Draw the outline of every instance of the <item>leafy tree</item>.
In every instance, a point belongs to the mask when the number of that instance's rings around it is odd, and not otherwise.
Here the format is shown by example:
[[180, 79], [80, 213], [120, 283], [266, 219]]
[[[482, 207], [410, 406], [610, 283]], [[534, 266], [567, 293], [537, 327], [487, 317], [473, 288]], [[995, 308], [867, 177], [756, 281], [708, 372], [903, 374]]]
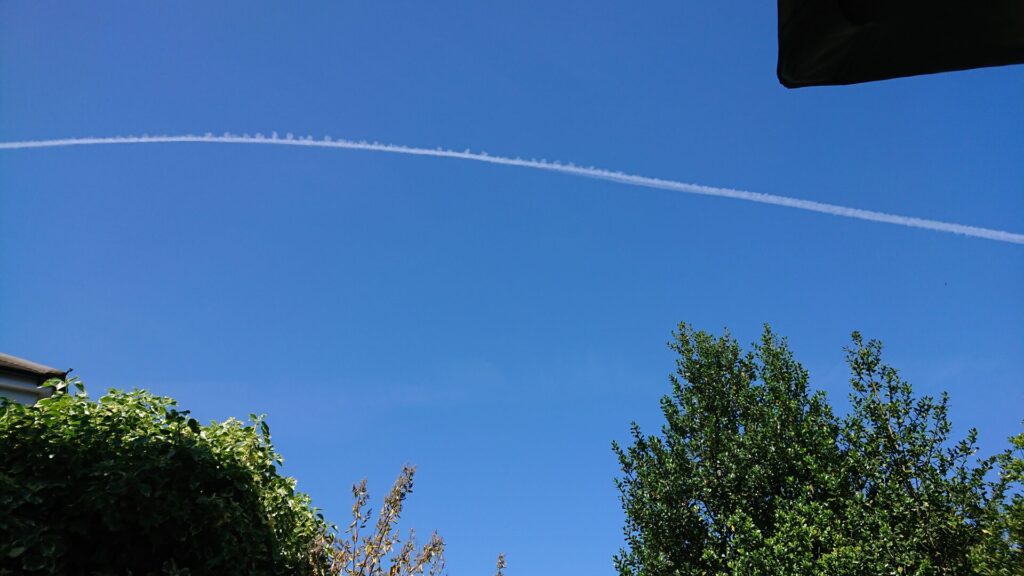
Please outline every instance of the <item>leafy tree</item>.
[[1006, 454], [1004, 462], [1004, 478], [1007, 483], [1016, 486], [1016, 490], [1007, 506], [1006, 522], [1011, 550], [1013, 565], [1018, 566], [1017, 574], [1024, 574], [1024, 493], [1022, 489], [1024, 485], [1024, 432], [1012, 438], [1012, 449]]
[[985, 539], [975, 548], [973, 556], [976, 573], [986, 576], [1024, 575], [1024, 433], [1010, 438], [1011, 448], [999, 456], [1000, 471], [999, 479], [995, 484], [986, 514]]
[[202, 426], [171, 400], [141, 391], [111, 392], [96, 402], [90, 401], [76, 378], [69, 382], [51, 382], [57, 393], [30, 406], [4, 402], [0, 414], [0, 575], [80, 574], [136, 574], [298, 575], [311, 572], [310, 545], [326, 526], [305, 495], [295, 492], [295, 481], [279, 475], [280, 456], [272, 449], [268, 425], [256, 416], [250, 425], [234, 420]]
[[634, 445], [624, 449], [614, 444], [625, 477], [617, 481], [627, 516], [626, 535], [629, 548], [614, 559], [622, 575], [714, 574], [727, 572], [731, 564], [740, 561], [741, 546], [750, 534], [759, 533], [761, 538], [773, 536], [779, 504], [808, 491], [812, 496], [835, 490], [839, 480], [834, 470], [841, 458], [836, 442], [838, 428], [823, 395], [809, 393], [807, 373], [792, 357], [784, 343], [766, 329], [760, 343], [746, 355], [728, 334], [717, 338], [682, 324], [671, 346], [679, 355], [676, 374], [671, 376], [672, 394], [662, 398], [661, 407], [667, 422], [660, 436], [644, 436], [635, 422], [632, 427]]
[[843, 546], [825, 557], [822, 563], [862, 575], [889, 572], [912, 574], [973, 574], [969, 553], [984, 537], [983, 527], [988, 500], [986, 476], [993, 467], [994, 457], [974, 464], [976, 430], [969, 430], [965, 439], [950, 444], [951, 424], [948, 417], [948, 394], [937, 400], [927, 396], [915, 398], [910, 384], [900, 378], [895, 369], [881, 362], [881, 344], [875, 340], [865, 343], [857, 332], [853, 334], [853, 345], [846, 358], [852, 373], [851, 415], [844, 419], [840, 441], [849, 491], [841, 503]]
[[631, 447], [613, 446], [625, 475], [617, 481], [626, 515], [626, 547], [614, 560], [621, 576], [737, 574], [765, 575], [800, 574], [872, 575], [881, 574], [975, 574], [984, 569], [993, 574], [1020, 574], [1019, 550], [1011, 547], [1003, 497], [1012, 481], [1013, 461], [1005, 455], [1007, 472], [996, 486], [985, 479], [996, 463], [994, 458], [973, 463], [975, 431], [951, 445], [947, 398], [915, 397], [909, 384], [881, 360], [881, 344], [855, 335], [847, 356], [852, 373], [851, 413], [844, 418], [835, 417], [821, 392], [810, 392], [807, 373], [793, 358], [786, 344], [766, 327], [761, 340], [746, 355], [728, 334], [717, 338], [682, 324], [670, 345], [679, 355], [671, 393], [661, 400], [666, 423], [660, 436], [645, 436], [634, 423]]

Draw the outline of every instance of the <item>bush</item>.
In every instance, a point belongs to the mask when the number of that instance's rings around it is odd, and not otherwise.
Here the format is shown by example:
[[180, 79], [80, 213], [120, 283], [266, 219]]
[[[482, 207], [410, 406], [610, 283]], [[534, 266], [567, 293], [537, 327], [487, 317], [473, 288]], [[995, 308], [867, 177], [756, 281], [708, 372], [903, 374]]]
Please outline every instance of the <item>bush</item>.
[[248, 576], [313, 574], [311, 554], [313, 544], [328, 528], [305, 495], [295, 492], [295, 480], [279, 475], [280, 456], [272, 449], [268, 425], [255, 415], [249, 425], [234, 419], [202, 426], [172, 400], [142, 391], [122, 392], [112, 391], [98, 401], [89, 400], [77, 378], [67, 382], [50, 381], [56, 394], [29, 407], [5, 401], [0, 407], [0, 575], [85, 574], [181, 575], [190, 574], [243, 575]]

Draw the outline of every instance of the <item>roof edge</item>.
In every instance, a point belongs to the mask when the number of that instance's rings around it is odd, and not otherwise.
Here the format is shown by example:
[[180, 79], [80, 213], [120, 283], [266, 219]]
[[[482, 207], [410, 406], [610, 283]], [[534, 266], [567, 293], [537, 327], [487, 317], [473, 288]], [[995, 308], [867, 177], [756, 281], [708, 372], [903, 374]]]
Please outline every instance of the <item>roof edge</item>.
[[37, 378], [43, 380], [50, 378], [63, 378], [67, 376], [68, 371], [58, 369], [35, 362], [4, 353], [0, 353], [0, 370], [6, 372], [24, 375]]

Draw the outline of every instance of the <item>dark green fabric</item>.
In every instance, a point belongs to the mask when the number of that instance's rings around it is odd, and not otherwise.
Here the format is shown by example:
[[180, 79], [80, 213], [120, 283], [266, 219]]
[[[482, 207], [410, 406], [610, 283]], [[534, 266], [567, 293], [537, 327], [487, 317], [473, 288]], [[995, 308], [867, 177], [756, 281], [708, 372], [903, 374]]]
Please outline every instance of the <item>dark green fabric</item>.
[[779, 48], [777, 73], [781, 84], [791, 88], [810, 86], [851, 84], [900, 77], [992, 66], [1024, 63], [1024, 0], [778, 0], [778, 28]]

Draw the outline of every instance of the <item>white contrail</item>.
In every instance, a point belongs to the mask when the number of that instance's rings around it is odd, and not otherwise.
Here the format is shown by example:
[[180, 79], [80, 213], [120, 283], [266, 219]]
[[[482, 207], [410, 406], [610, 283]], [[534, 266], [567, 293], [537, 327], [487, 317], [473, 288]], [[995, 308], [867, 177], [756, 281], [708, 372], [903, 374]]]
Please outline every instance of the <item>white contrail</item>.
[[542, 160], [524, 159], [489, 155], [485, 152], [458, 151], [438, 148], [432, 149], [382, 143], [329, 138], [315, 140], [308, 136], [295, 138], [291, 133], [279, 138], [276, 132], [270, 136], [226, 134], [219, 136], [208, 133], [204, 135], [172, 135], [78, 138], [9, 142], [0, 142], [0, 149], [16, 150], [21, 149], [73, 146], [128, 144], [180, 143], [257, 144], [349, 149], [459, 159], [544, 170], [644, 187], [735, 199], [787, 207], [845, 217], [937, 231], [1024, 245], [1024, 234], [848, 207], [783, 196], [673, 181], [630, 174], [593, 167], [586, 167]]

